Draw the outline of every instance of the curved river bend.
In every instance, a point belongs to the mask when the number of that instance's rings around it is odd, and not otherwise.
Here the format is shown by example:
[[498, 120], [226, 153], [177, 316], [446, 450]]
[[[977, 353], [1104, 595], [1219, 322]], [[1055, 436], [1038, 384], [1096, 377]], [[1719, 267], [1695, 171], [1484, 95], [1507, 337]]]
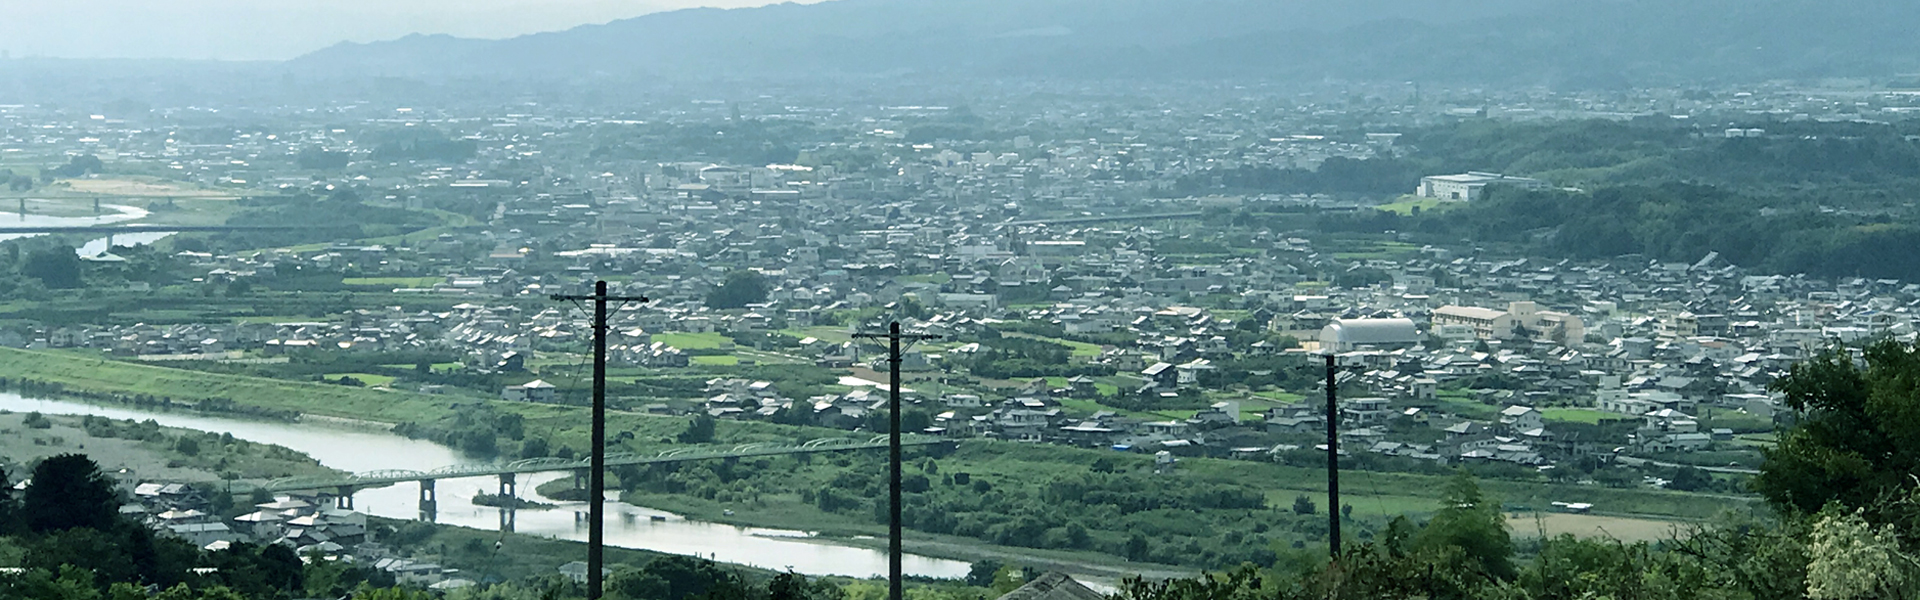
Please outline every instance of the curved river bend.
[[[885, 552], [791, 539], [808, 536], [805, 532], [749, 528], [693, 521], [666, 512], [609, 500], [606, 533], [608, 545], [711, 558], [720, 561], [813, 575], [885, 577], [887, 558]], [[397, 469], [427, 471], [445, 466], [478, 462], [441, 445], [382, 432], [220, 418], [185, 412], [164, 412], [25, 398], [13, 393], [0, 393], [0, 409], [16, 412], [101, 416], [115, 419], [154, 420], [165, 426], [231, 434], [236, 438], [288, 447], [316, 458], [325, 466], [351, 472]], [[502, 509], [473, 505], [472, 496], [498, 491], [497, 476], [439, 480], [437, 522], [489, 530], [500, 527]], [[514, 527], [517, 533], [584, 542], [587, 524], [574, 515], [585, 512], [585, 504], [544, 500], [562, 505], [550, 510], [517, 510]], [[388, 518], [413, 519], [418, 516], [418, 485], [406, 483], [356, 492], [353, 505], [361, 512]], [[969, 563], [908, 554], [902, 568], [907, 574], [952, 578], [965, 577]], [[523, 496], [538, 496], [531, 491], [539, 484], [569, 475], [556, 473], [521, 476], [517, 484]]]

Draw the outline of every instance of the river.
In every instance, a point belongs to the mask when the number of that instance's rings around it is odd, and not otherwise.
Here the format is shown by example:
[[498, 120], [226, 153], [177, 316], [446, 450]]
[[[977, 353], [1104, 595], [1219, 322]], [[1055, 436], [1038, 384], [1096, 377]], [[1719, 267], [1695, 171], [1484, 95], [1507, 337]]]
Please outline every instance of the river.
[[[711, 558], [718, 561], [813, 575], [884, 577], [888, 566], [885, 552], [792, 539], [808, 536], [805, 532], [741, 527], [689, 520], [667, 512], [609, 500], [605, 537], [608, 545]], [[0, 410], [71, 415], [96, 415], [115, 419], [154, 420], [164, 426], [232, 434], [235, 438], [283, 446], [308, 454], [330, 468], [354, 472], [394, 469], [427, 471], [446, 466], [477, 462], [441, 445], [382, 432], [314, 425], [228, 419], [187, 412], [164, 412], [25, 398], [13, 393], [0, 393]], [[472, 505], [473, 495], [497, 492], [498, 477], [439, 480], [436, 485], [439, 499], [436, 522], [490, 530], [499, 528], [502, 509]], [[514, 517], [516, 533], [579, 541], [586, 539], [586, 523], [575, 516], [586, 510], [585, 504], [539, 499], [562, 506], [546, 510], [518, 510]], [[354, 508], [366, 514], [410, 520], [418, 516], [418, 485], [407, 483], [358, 491], [354, 497]], [[902, 565], [906, 574], [952, 578], [966, 576], [969, 563], [908, 554]], [[535, 486], [568, 474], [522, 475], [516, 483], [523, 497], [538, 497]]]
[[[137, 220], [149, 216], [149, 211], [133, 206], [110, 204], [103, 204], [100, 208], [118, 211], [114, 213], [80, 217], [60, 217], [30, 214], [23, 215], [15, 212], [0, 212], [0, 226], [15, 227], [72, 227], [105, 225]], [[112, 245], [129, 246], [148, 244], [168, 236], [172, 232], [140, 232], [119, 234], [112, 239]], [[110, 250], [107, 237], [91, 239], [75, 250], [82, 256], [95, 256]], [[30, 237], [45, 234], [0, 234], [0, 240]], [[29, 199], [30, 203], [40, 201]]]

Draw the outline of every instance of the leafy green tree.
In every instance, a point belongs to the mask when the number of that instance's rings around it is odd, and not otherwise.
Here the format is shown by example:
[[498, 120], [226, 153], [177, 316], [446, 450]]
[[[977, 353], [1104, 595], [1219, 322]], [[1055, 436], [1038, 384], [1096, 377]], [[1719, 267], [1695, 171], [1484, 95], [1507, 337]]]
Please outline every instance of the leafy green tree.
[[1494, 580], [1509, 580], [1517, 574], [1513, 561], [1513, 544], [1498, 502], [1485, 496], [1471, 476], [1462, 470], [1446, 486], [1439, 509], [1427, 525], [1414, 539], [1414, 548], [1444, 553], [1449, 549], [1459, 549], [1455, 566]]
[[1913, 598], [1920, 593], [1920, 561], [1902, 551], [1899, 540], [1892, 526], [1867, 523], [1860, 510], [1849, 511], [1834, 504], [1822, 512], [1813, 527], [1809, 551], [1811, 558], [1808, 568], [1808, 596], [1815, 600], [1847, 600], [1885, 598]]
[[81, 263], [75, 250], [71, 247], [63, 245], [35, 249], [28, 253], [20, 266], [20, 273], [27, 277], [37, 279], [48, 288], [59, 289], [68, 289], [82, 287]]
[[642, 569], [619, 571], [606, 579], [605, 590], [609, 596], [621, 600], [668, 600], [669, 586], [665, 579], [654, 573]]
[[664, 595], [655, 597], [661, 600], [672, 600], [699, 597], [710, 593], [739, 587], [742, 582], [737, 574], [724, 570], [712, 561], [683, 556], [674, 555], [656, 558], [643, 569], [646, 573], [656, 576], [666, 584]]
[[1305, 515], [1311, 515], [1315, 513], [1317, 508], [1314, 502], [1305, 495], [1297, 495], [1292, 505], [1292, 509], [1296, 514]]
[[46, 172], [56, 177], [70, 178], [79, 177], [91, 173], [99, 173], [104, 171], [104, 163], [97, 156], [90, 154], [72, 156], [67, 164], [50, 170]]
[[1702, 470], [1696, 467], [1684, 467], [1676, 469], [1667, 487], [1671, 489], [1682, 491], [1696, 491], [1704, 489], [1713, 483], [1712, 477]]
[[678, 442], [684, 444], [694, 444], [707, 443], [714, 440], [716, 429], [716, 421], [711, 415], [699, 414], [691, 421], [686, 429], [675, 437]]
[[520, 454], [520, 458], [539, 458], [547, 456], [549, 447], [545, 438], [539, 437], [531, 437], [523, 441]]
[[976, 587], [988, 587], [992, 585], [994, 576], [1004, 564], [998, 560], [989, 558], [972, 563], [969, 571], [964, 580], [968, 585]]
[[113, 582], [131, 582], [139, 579], [139, 567], [123, 545], [126, 541], [123, 537], [102, 529], [76, 527], [67, 529], [49, 530], [35, 537], [29, 545], [23, 566], [44, 569], [50, 572], [59, 571], [67, 567], [78, 567], [91, 574], [88, 580], [90, 586], [106, 585]]
[[[1782, 433], [1778, 445], [1763, 450], [1766, 460], [1752, 485], [1777, 508], [1801, 514], [1814, 514], [1833, 501], [1849, 508], [1865, 508], [1912, 485], [1911, 474], [1920, 472], [1920, 350], [1889, 339], [1864, 348], [1864, 369], [1842, 348], [1831, 348], [1794, 367], [1769, 388], [1783, 394], [1786, 404], [1793, 409], [1800, 422]], [[1878, 520], [1870, 509], [1869, 520]]]
[[108, 530], [117, 522], [120, 499], [112, 482], [93, 460], [84, 455], [68, 453], [44, 459], [34, 470], [31, 483], [25, 491], [21, 508], [22, 517], [32, 532], [47, 532], [78, 528]]
[[96, 587], [94, 574], [79, 566], [67, 565], [56, 569], [30, 568], [18, 576], [0, 579], [0, 597], [42, 600], [99, 600], [102, 596]]
[[750, 270], [741, 269], [729, 272], [723, 283], [709, 292], [706, 298], [706, 306], [715, 309], [735, 309], [766, 301], [771, 286], [765, 276]]
[[0, 536], [12, 534], [18, 529], [19, 521], [18, 499], [4, 465], [0, 465]]

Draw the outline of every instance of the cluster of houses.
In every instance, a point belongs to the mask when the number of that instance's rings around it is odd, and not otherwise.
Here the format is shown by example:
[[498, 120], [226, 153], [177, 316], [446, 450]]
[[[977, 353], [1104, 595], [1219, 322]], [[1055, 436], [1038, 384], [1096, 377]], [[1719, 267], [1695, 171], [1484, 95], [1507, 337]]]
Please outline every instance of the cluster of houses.
[[285, 494], [253, 507], [252, 511], [227, 519], [216, 513], [209, 495], [226, 492], [205, 485], [171, 482], [143, 482], [125, 490], [131, 500], [120, 509], [121, 514], [144, 523], [158, 533], [175, 537], [208, 551], [219, 551], [240, 543], [282, 545], [292, 550], [304, 560], [353, 561], [392, 574], [398, 583], [441, 589], [470, 585], [474, 582], [461, 578], [459, 571], [428, 561], [407, 558], [389, 546], [370, 538], [367, 515], [340, 507], [333, 497], [323, 494]]

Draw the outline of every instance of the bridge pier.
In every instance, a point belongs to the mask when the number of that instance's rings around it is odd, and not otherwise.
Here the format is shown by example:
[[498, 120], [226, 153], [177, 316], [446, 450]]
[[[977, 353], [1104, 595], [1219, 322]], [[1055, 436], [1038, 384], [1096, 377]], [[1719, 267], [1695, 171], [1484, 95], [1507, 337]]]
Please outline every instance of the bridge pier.
[[513, 498], [517, 497], [517, 485], [515, 473], [503, 473], [499, 475], [499, 495], [508, 498]]
[[517, 510], [510, 508], [502, 508], [499, 512], [499, 520], [500, 518], [499, 531], [507, 533], [511, 533], [515, 531], [515, 526]]
[[353, 501], [353, 494], [355, 490], [352, 486], [341, 486], [337, 488], [337, 494], [335, 498], [336, 508], [343, 510], [354, 510]]
[[420, 480], [420, 489], [419, 506], [420, 520], [431, 522], [437, 520], [437, 495], [434, 479]]
[[575, 470], [573, 473], [573, 488], [576, 490], [582, 490], [587, 488], [589, 474], [587, 470]]

